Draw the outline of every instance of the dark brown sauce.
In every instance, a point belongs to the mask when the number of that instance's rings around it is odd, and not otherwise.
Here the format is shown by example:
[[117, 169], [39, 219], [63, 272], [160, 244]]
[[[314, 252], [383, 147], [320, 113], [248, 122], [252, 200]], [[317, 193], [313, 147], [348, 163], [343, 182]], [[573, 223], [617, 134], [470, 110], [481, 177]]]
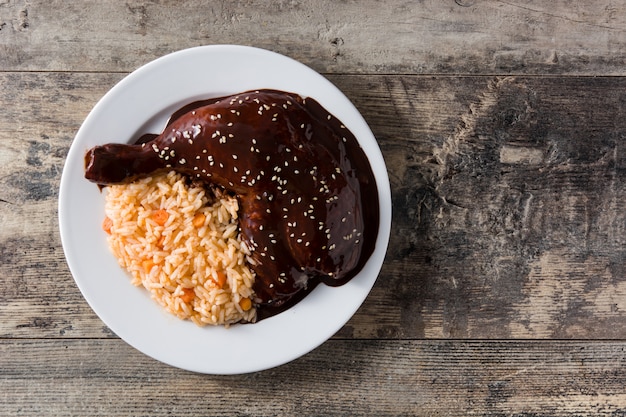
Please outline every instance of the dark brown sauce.
[[109, 144], [92, 148], [85, 156], [86, 178], [100, 186], [130, 181], [158, 170], [175, 170], [195, 180], [219, 187], [236, 195], [240, 203], [239, 221], [242, 240], [252, 249], [253, 269], [257, 275], [254, 287], [258, 320], [281, 312], [298, 302], [320, 282], [333, 286], [343, 285], [360, 271], [373, 252], [378, 232], [379, 216], [378, 194], [375, 179], [367, 158], [353, 134], [315, 100], [276, 90], [258, 90], [192, 103], [175, 112], [161, 135], [146, 134], [133, 144]]

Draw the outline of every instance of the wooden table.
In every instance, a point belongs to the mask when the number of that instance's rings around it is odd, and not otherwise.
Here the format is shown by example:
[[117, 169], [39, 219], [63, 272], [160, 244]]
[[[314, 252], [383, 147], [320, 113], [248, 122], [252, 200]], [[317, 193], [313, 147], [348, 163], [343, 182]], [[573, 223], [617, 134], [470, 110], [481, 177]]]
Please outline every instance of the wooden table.
[[[274, 1], [93, 1], [3, 0], [0, 8], [0, 415], [152, 416], [251, 415], [413, 415], [554, 416], [577, 415], [626, 416], [626, 1], [455, 0], [334, 2]], [[226, 43], [258, 46], [293, 57], [328, 77], [354, 102], [372, 128], [386, 159], [393, 195], [392, 236], [383, 268], [375, 287], [360, 310], [329, 342], [294, 362], [265, 372], [236, 376], [210, 376], [181, 371], [148, 358], [119, 339], [95, 315], [79, 293], [66, 264], [58, 232], [57, 208], [58, 186], [65, 158], [78, 127], [97, 101], [129, 72], [161, 55], [191, 46]]]

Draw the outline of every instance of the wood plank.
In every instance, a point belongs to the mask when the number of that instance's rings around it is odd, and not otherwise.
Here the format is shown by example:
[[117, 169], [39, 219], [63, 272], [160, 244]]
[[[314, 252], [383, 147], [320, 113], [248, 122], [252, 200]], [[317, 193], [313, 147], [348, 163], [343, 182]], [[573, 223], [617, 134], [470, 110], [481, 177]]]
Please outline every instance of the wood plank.
[[566, 416], [577, 415], [620, 416], [625, 414], [626, 352], [624, 342], [512, 342], [412, 341], [331, 341], [294, 362], [265, 372], [236, 376], [210, 376], [191, 373], [166, 366], [147, 357], [118, 340], [70, 340], [0, 340], [0, 405], [5, 415], [98, 415], [117, 416], [140, 415], [162, 416], [223, 415], [273, 415], [434, 416], [499, 415], [532, 416]]
[[[425, 78], [401, 77], [377, 89], [368, 84], [367, 97], [357, 103], [380, 141], [390, 171], [394, 201], [394, 230], [381, 282], [395, 289], [382, 304], [401, 306], [403, 329], [418, 337], [622, 337], [625, 333], [620, 292], [624, 282], [624, 130], [624, 79], [490, 78]], [[378, 103], [388, 94], [392, 97], [394, 117], [378, 117]], [[462, 113], [457, 113], [459, 104], [467, 107]]]
[[1, 314], [6, 321], [0, 326], [0, 336], [69, 336], [88, 335], [99, 337], [113, 335], [89, 308], [74, 283], [65, 262], [58, 230], [58, 190], [63, 165], [72, 140], [80, 125], [98, 99], [121, 78], [121, 74], [104, 74], [96, 76], [85, 74], [38, 74], [4, 73], [0, 75], [0, 105], [3, 110], [0, 116], [0, 238]]
[[553, 74], [624, 75], [626, 66], [625, 8], [622, 1], [600, 0], [572, 5], [571, 1], [448, 1], [430, 0], [414, 2], [404, 0], [348, 2], [325, 0], [321, 2], [205, 1], [197, 0], [174, 4], [169, 2], [132, 0], [127, 2], [90, 0], [75, 2], [40, 0], [13, 0], [0, 3], [0, 71], [129, 71], [166, 53], [198, 45], [235, 43], [261, 47], [288, 55], [324, 73], [435, 74]]
[[[392, 238], [383, 270], [371, 295], [353, 319], [336, 336], [342, 338], [622, 338], [626, 334], [625, 195], [626, 79], [619, 77], [536, 77], [376, 76], [346, 75], [329, 77], [356, 103], [379, 140], [390, 174], [394, 206]], [[0, 115], [0, 275], [3, 289], [0, 293], [0, 335], [6, 337], [108, 337], [112, 336], [87, 306], [73, 282], [64, 260], [57, 231], [57, 190], [64, 159], [75, 131], [98, 98], [121, 78], [123, 74], [0, 73], [0, 107], [7, 110]]]

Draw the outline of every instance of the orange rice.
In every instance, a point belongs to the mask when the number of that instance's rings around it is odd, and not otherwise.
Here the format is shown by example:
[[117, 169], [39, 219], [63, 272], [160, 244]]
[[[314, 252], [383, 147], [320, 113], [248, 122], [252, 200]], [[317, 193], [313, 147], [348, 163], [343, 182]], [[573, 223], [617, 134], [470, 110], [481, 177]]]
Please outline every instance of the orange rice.
[[105, 220], [110, 248], [122, 267], [130, 273], [132, 284], [145, 287], [154, 299], [169, 312], [182, 319], [188, 319], [199, 325], [228, 325], [239, 322], [255, 322], [256, 312], [250, 301], [254, 295], [252, 288], [255, 278], [250, 266], [249, 250], [239, 237], [237, 215], [239, 202], [233, 197], [220, 195], [212, 196], [203, 187], [193, 185], [183, 176], [173, 172], [155, 175], [124, 185], [106, 186]]

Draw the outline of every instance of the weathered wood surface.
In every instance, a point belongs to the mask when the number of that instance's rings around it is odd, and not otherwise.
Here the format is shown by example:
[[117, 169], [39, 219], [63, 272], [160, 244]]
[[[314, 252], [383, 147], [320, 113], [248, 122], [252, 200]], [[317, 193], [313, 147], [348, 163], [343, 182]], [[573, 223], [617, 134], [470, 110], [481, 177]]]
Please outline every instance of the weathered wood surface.
[[339, 2], [331, 0], [315, 1], [209, 1], [195, 0], [182, 2], [132, 0], [123, 2], [91, 0], [72, 2], [41, 0], [3, 0], [0, 5], [0, 70], [57, 71], [129, 71], [159, 56], [180, 49], [204, 44], [235, 43], [258, 46], [291, 56], [322, 72], [343, 73], [388, 73], [557, 74], [626, 75], [626, 16], [623, 1], [597, 0], [590, 2], [552, 1], [424, 0]]
[[180, 371], [149, 359], [118, 340], [69, 340], [48, 341], [32, 340], [0, 341], [0, 367], [4, 384], [0, 397], [4, 415], [91, 415], [124, 416], [132, 415], [163, 416], [169, 415], [290, 416], [346, 415], [357, 416], [562, 416], [626, 416], [625, 372], [626, 354], [624, 344], [619, 342], [555, 342], [377, 341], [332, 340], [312, 353], [282, 367], [266, 372], [243, 376], [209, 376]]
[[[626, 416], [626, 301], [626, 2], [598, 0], [581, 4], [566, 2], [459, 0], [453, 1], [255, 2], [84, 1], [80, 2], [0, 0], [0, 415], [343, 415]], [[354, 102], [372, 128], [382, 150], [391, 180], [394, 210], [391, 240], [384, 267], [371, 294], [351, 321], [323, 346], [284, 367], [251, 375], [220, 377], [197, 375], [165, 366], [128, 347], [98, 319], [83, 299], [66, 266], [57, 229], [58, 186], [65, 157], [76, 131], [97, 100], [129, 71], [165, 53], [190, 46], [216, 43], [249, 44], [287, 54], [322, 72]]]
[[[358, 106], [379, 140], [391, 178], [394, 211], [391, 241], [384, 269], [368, 301], [338, 336], [360, 338], [452, 337], [457, 338], [622, 338], [626, 333], [625, 229], [626, 225], [626, 162], [624, 137], [626, 130], [626, 80], [619, 78], [500, 77], [338, 76], [330, 77]], [[0, 324], [0, 334], [15, 337], [98, 337], [111, 334], [85, 304], [66, 267], [57, 231], [57, 189], [66, 152], [86, 113], [102, 94], [123, 76], [119, 74], [0, 73], [0, 84], [12, 87], [0, 91], [0, 102], [6, 110], [0, 118], [0, 138], [3, 148], [0, 170], [1, 270], [8, 286], [0, 295], [0, 310], [6, 318]]]

